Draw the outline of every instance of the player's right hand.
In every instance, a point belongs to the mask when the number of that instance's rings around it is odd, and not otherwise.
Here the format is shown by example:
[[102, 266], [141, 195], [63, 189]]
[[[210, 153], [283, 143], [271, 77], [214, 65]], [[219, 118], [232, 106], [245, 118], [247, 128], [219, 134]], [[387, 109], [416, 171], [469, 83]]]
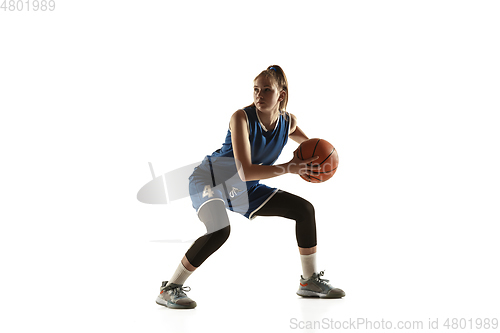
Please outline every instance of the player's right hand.
[[287, 163], [287, 172], [289, 173], [303, 175], [314, 175], [318, 173], [322, 167], [318, 164], [311, 163], [319, 158], [319, 156], [315, 156], [308, 159], [303, 160], [299, 158], [298, 149], [294, 151], [294, 155], [292, 159]]

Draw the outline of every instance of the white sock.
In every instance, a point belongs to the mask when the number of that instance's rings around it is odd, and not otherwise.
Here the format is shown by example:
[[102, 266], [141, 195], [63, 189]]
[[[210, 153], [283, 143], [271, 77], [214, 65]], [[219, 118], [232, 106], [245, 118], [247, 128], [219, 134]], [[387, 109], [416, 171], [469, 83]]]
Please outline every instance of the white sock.
[[303, 275], [304, 279], [309, 279], [312, 275], [312, 274], [316, 272], [316, 253], [312, 253], [314, 254], [304, 255], [300, 255], [302, 265]]
[[188, 277], [193, 273], [193, 272], [186, 269], [182, 263], [180, 263], [178, 267], [174, 273], [171, 279], [169, 280], [167, 285], [174, 284], [172, 283], [183, 285]]

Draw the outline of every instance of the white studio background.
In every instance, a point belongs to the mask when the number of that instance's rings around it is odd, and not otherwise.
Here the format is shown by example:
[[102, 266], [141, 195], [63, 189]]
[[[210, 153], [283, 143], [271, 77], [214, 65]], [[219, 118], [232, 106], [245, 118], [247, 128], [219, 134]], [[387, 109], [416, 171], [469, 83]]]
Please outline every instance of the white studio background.
[[[2, 331], [103, 332], [110, 331], [221, 332], [290, 331], [292, 318], [303, 321], [366, 318], [373, 321], [422, 320], [427, 326], [428, 318], [493, 318], [499, 311], [498, 263], [499, 183], [498, 126], [500, 75], [500, 4], [495, 1], [247, 1], [56, 1], [55, 11], [0, 10], [0, 136], [2, 144], [1, 185]], [[152, 161], [156, 175], [199, 161], [222, 145], [232, 112], [252, 102], [252, 80], [257, 74], [271, 64], [283, 66], [291, 87], [288, 110], [297, 116], [300, 126], [310, 138], [322, 137], [336, 146], [341, 160], [337, 174], [325, 184], [310, 184], [290, 174], [261, 182], [308, 198], [315, 206], [318, 229], [318, 267], [333, 284], [347, 291], [345, 300], [301, 300], [295, 294], [301, 272], [292, 220], [260, 217], [251, 222], [231, 212], [232, 233], [227, 243], [190, 277], [186, 284], [193, 288], [189, 295], [199, 303], [197, 309], [180, 313], [154, 304], [162, 280], [169, 279], [191, 242], [204, 232], [188, 197], [168, 205], [147, 205], [136, 201], [137, 191], [152, 178], [148, 163]], [[289, 162], [297, 144], [290, 140], [277, 163]]]

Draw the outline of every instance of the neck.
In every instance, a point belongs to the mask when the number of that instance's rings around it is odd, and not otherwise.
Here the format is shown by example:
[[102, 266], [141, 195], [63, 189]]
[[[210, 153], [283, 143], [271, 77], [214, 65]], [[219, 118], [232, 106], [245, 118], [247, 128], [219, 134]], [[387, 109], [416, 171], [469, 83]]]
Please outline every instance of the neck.
[[279, 116], [280, 112], [278, 108], [274, 109], [270, 111], [265, 112], [260, 110], [256, 107], [255, 108], [259, 113], [260, 116], [261, 114], [261, 118], [264, 117], [267, 119], [277, 119]]
[[256, 109], [259, 114], [260, 119], [263, 120], [274, 123], [274, 121], [278, 119], [280, 114], [279, 110], [277, 109], [273, 110], [270, 112], [266, 112], [260, 111], [257, 107]]
[[265, 113], [256, 108], [257, 114], [260, 120], [266, 128], [268, 130], [272, 130], [274, 127], [278, 119], [280, 114], [278, 110], [274, 110], [270, 113]]

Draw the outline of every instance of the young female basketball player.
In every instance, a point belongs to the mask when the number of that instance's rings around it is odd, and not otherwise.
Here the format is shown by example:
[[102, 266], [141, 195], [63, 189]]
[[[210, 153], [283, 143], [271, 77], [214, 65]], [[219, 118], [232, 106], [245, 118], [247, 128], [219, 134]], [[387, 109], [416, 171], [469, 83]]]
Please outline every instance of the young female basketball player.
[[306, 160], [300, 160], [297, 154], [287, 163], [280, 165], [273, 165], [279, 156], [289, 137], [300, 144], [308, 138], [298, 126], [296, 117], [285, 111], [288, 99], [288, 81], [280, 66], [272, 65], [259, 74], [254, 81], [254, 103], [235, 112], [231, 117], [227, 134], [222, 147], [206, 157], [189, 178], [189, 189], [191, 198], [199, 218], [206, 225], [207, 233], [196, 240], [188, 250], [171, 279], [162, 283], [156, 303], [171, 308], [183, 309], [196, 307], [196, 303], [184, 294], [191, 288], [182, 286], [187, 278], [213, 253], [228, 239], [230, 232], [230, 225], [226, 209], [239, 213], [251, 220], [257, 216], [281, 216], [296, 221], [296, 236], [303, 270], [297, 294], [304, 297], [339, 298], [346, 296], [343, 290], [332, 287], [326, 279], [322, 279], [323, 271], [317, 273], [316, 264], [316, 232], [314, 207], [310, 202], [293, 194], [261, 184], [259, 180], [275, 177], [286, 173], [314, 175], [320, 166], [309, 166], [306, 164], [318, 158], [314, 157]]

